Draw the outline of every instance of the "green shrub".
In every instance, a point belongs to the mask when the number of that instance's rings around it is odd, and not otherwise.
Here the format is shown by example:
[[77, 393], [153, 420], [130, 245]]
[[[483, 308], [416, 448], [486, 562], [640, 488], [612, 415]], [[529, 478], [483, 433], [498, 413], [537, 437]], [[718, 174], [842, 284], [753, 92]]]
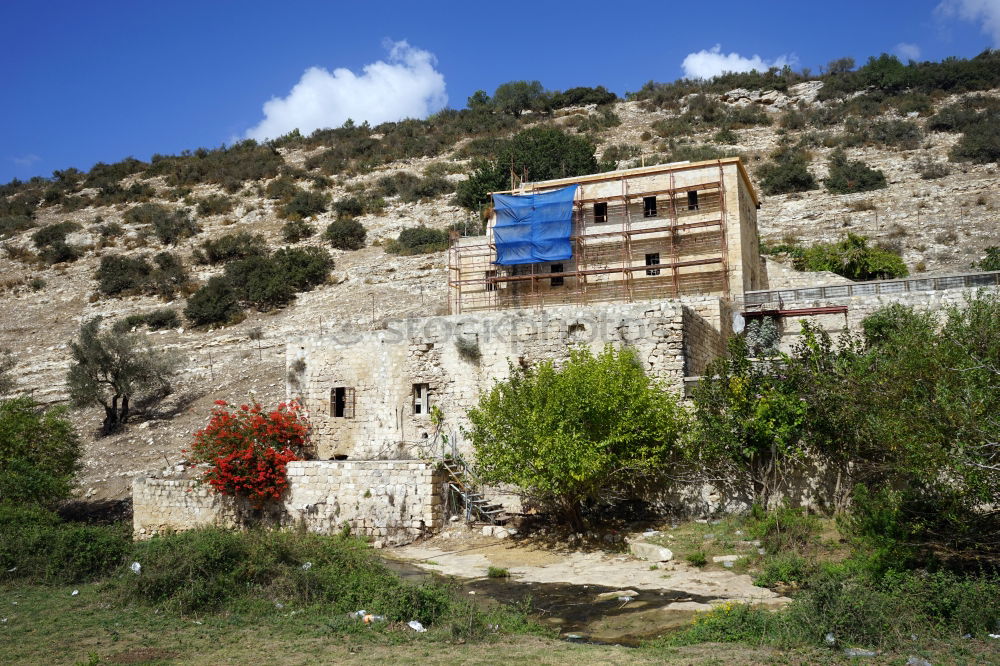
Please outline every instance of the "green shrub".
[[4, 216], [0, 215], [0, 239], [10, 237], [35, 226], [35, 222], [31, 217], [23, 215], [10, 215]]
[[805, 513], [802, 509], [785, 506], [766, 512], [755, 505], [749, 530], [751, 534], [760, 540], [766, 552], [773, 555], [784, 551], [803, 552], [813, 546], [820, 527], [819, 520], [814, 516]]
[[278, 267], [286, 282], [292, 286], [297, 292], [307, 291], [325, 282], [334, 266], [334, 261], [327, 251], [318, 247], [307, 247], [305, 248], [283, 248], [278, 250], [272, 255], [271, 259]]
[[100, 293], [109, 296], [115, 296], [131, 292], [135, 293], [145, 288], [153, 268], [148, 262], [145, 256], [103, 255], [95, 275], [98, 282], [98, 289]]
[[282, 248], [269, 257], [252, 257], [227, 264], [225, 271], [225, 278], [241, 302], [251, 304], [263, 311], [285, 305], [293, 299], [296, 292], [308, 290], [325, 281], [334, 264], [326, 250], [319, 248]]
[[845, 239], [834, 243], [817, 243], [803, 251], [802, 255], [794, 259], [794, 265], [797, 270], [812, 271], [830, 271], [854, 280], [890, 279], [908, 276], [908, 271], [902, 259], [898, 254], [882, 248], [869, 246], [867, 238], [849, 233]]
[[39, 509], [0, 504], [0, 579], [53, 584], [83, 583], [100, 579], [122, 566], [132, 545], [129, 526], [87, 526], [63, 522], [54, 514]]
[[211, 195], [197, 201], [197, 212], [199, 216], [205, 216], [225, 214], [230, 212], [233, 208], [233, 200], [229, 197], [222, 195]]
[[996, 111], [986, 115], [972, 124], [965, 128], [962, 136], [952, 149], [949, 156], [953, 161], [966, 161], [983, 164], [1000, 161], [1000, 111]]
[[505, 568], [490, 566], [487, 571], [487, 577], [492, 578], [509, 578], [510, 576], [509, 570]]
[[601, 156], [601, 161], [605, 163], [617, 163], [621, 161], [628, 160], [637, 157], [641, 154], [641, 147], [630, 144], [613, 144], [606, 147]]
[[176, 310], [167, 308], [161, 308], [146, 313], [129, 315], [117, 321], [113, 326], [112, 330], [119, 333], [125, 333], [141, 326], [146, 326], [151, 330], [158, 330], [176, 328], [180, 327], [180, 320]]
[[168, 245], [176, 244], [179, 240], [191, 237], [200, 233], [201, 227], [191, 218], [186, 210], [176, 210], [166, 216], [158, 216], [152, 223], [154, 233], [161, 244]]
[[757, 174], [760, 179], [761, 187], [765, 194], [774, 195], [812, 190], [817, 187], [816, 180], [807, 168], [808, 159], [804, 152], [798, 151], [784, 150], [775, 155], [773, 161], [766, 163], [759, 168]]
[[872, 169], [860, 161], [849, 161], [842, 149], [838, 149], [831, 154], [829, 162], [829, 174], [825, 182], [826, 188], [833, 194], [843, 194], [870, 191], [887, 187], [885, 175], [879, 170]]
[[79, 439], [71, 422], [67, 419], [63, 408], [44, 408], [26, 397], [0, 401], [0, 497], [5, 502], [49, 504], [68, 496], [81, 451]]
[[316, 233], [316, 228], [303, 220], [289, 220], [282, 225], [282, 234], [283, 238], [286, 243], [296, 243], [312, 236]]
[[186, 318], [195, 326], [203, 326], [234, 323], [242, 318], [242, 311], [235, 291], [225, 278], [216, 276], [209, 279], [208, 283], [196, 291], [188, 300], [184, 312]]
[[753, 580], [754, 584], [763, 587], [773, 587], [780, 583], [803, 586], [815, 568], [809, 565], [809, 561], [796, 552], [781, 552], [764, 559], [762, 570]]
[[377, 193], [383, 197], [399, 196], [402, 202], [415, 202], [455, 191], [455, 186], [452, 182], [441, 176], [427, 176], [422, 178], [407, 172], [399, 172], [392, 175], [381, 177], [377, 182]]
[[185, 289], [189, 282], [189, 275], [179, 256], [169, 252], [158, 252], [153, 258], [154, 265], [150, 273], [146, 292], [157, 295], [167, 300], [173, 299], [176, 293]]
[[412, 585], [404, 582], [376, 558], [361, 540], [284, 531], [255, 530], [235, 532], [214, 528], [203, 528], [165, 537], [158, 537], [135, 544], [131, 556], [143, 565], [142, 576], [123, 575], [112, 580], [109, 585], [126, 601], [153, 604], [184, 613], [203, 612], [225, 608], [242, 599], [280, 599], [286, 604], [323, 604], [330, 616], [346, 615], [360, 609], [384, 616], [391, 622], [419, 621], [429, 627], [442, 620], [458, 603], [453, 593], [439, 583]]
[[124, 227], [120, 224], [116, 222], [108, 222], [110, 223], [97, 224], [93, 229], [102, 239], [115, 238], [124, 235], [125, 231]]
[[915, 169], [924, 180], [938, 179], [949, 175], [951, 171], [950, 167], [946, 163], [940, 162], [936, 162], [919, 158], [915, 164]]
[[67, 244], [65, 241], [58, 240], [49, 244], [43, 248], [39, 255], [47, 264], [54, 264], [64, 262], [71, 262], [77, 260], [81, 255], [81, 251]]
[[203, 183], [212, 183], [220, 185], [229, 193], [237, 192], [244, 182], [275, 177], [285, 162], [275, 146], [258, 144], [252, 140], [244, 140], [231, 146], [210, 150], [200, 148], [192, 152], [188, 151], [176, 156], [153, 155], [146, 172], [146, 177], [163, 176], [171, 187], [191, 186]]
[[324, 238], [329, 241], [332, 247], [343, 250], [356, 250], [364, 247], [367, 231], [362, 223], [352, 218], [340, 218], [328, 225], [324, 233]]
[[33, 233], [31, 238], [36, 248], [40, 250], [56, 244], [65, 244], [66, 237], [72, 232], [80, 229], [82, 227], [78, 223], [70, 221], [64, 221], [44, 226]]
[[200, 249], [194, 255], [195, 259], [201, 263], [217, 264], [257, 256], [265, 256], [267, 252], [267, 240], [261, 235], [242, 231], [224, 235], [216, 239], [211, 239], [203, 242]]
[[986, 248], [984, 257], [978, 261], [972, 263], [971, 266], [974, 269], [984, 271], [1000, 271], [1000, 247], [996, 246], [991, 246]]
[[699, 550], [686, 555], [685, 560], [693, 566], [699, 567], [703, 567], [707, 565], [707, 557], [704, 551]]
[[729, 145], [736, 144], [738, 141], [738, 137], [735, 132], [728, 128], [725, 128], [714, 134], [712, 139], [714, 143]]
[[329, 201], [329, 196], [321, 193], [312, 191], [301, 190], [283, 205], [279, 211], [279, 217], [290, 219], [306, 219], [326, 211]]
[[867, 140], [883, 145], [908, 150], [912, 150], [919, 147], [923, 138], [923, 133], [918, 125], [912, 121], [890, 119], [877, 121], [871, 125], [867, 132]]
[[124, 221], [129, 224], [142, 225], [152, 225], [157, 219], [170, 217], [172, 209], [157, 203], [144, 203], [131, 207], [123, 216]]
[[449, 246], [449, 236], [448, 231], [432, 229], [422, 226], [406, 228], [402, 230], [396, 240], [389, 242], [386, 246], [386, 251], [393, 254], [406, 255], [422, 254], [446, 250]]
[[289, 201], [304, 190], [297, 186], [292, 178], [286, 175], [282, 175], [269, 183], [265, 189], [265, 196], [270, 199], [281, 201]]

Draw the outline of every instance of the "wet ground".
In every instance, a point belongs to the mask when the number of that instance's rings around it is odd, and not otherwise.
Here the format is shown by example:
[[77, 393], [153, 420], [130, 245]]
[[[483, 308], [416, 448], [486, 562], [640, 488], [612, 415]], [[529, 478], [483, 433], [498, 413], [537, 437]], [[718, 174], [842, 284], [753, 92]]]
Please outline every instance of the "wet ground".
[[[749, 576], [728, 571], [706, 571], [681, 562], [649, 563], [622, 553], [549, 549], [528, 542], [487, 538], [434, 540], [389, 551], [389, 565], [404, 578], [418, 582], [433, 577], [457, 582], [468, 593], [484, 603], [527, 604], [538, 620], [557, 629], [566, 640], [633, 646], [689, 624], [699, 612], [710, 610], [714, 604], [734, 600], [776, 607], [789, 601], [770, 590], [754, 586]], [[509, 577], [491, 578], [486, 575], [491, 566], [509, 570]]]

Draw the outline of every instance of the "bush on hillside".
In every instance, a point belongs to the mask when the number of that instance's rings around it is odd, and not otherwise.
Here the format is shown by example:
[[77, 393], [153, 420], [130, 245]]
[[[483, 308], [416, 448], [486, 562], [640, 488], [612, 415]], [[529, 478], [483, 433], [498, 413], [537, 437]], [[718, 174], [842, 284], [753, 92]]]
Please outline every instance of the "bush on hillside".
[[72, 221], [65, 221], [47, 225], [34, 232], [31, 237], [36, 248], [40, 250], [52, 245], [64, 243], [67, 236], [74, 231], [81, 229], [81, 225]]
[[150, 274], [153, 270], [145, 256], [103, 255], [95, 275], [98, 282], [98, 292], [108, 296], [116, 296], [128, 293], [135, 293], [143, 289], [147, 283]]
[[287, 243], [297, 243], [316, 234], [316, 227], [303, 220], [289, 220], [282, 225], [282, 234], [283, 240]]
[[991, 246], [986, 248], [984, 257], [979, 260], [972, 263], [971, 266], [974, 269], [984, 271], [1000, 271], [1000, 247], [996, 246]]
[[315, 191], [300, 190], [279, 209], [279, 217], [295, 220], [309, 218], [326, 211], [329, 201], [329, 196]]
[[229, 197], [222, 195], [210, 195], [197, 201], [197, 214], [202, 217], [229, 213], [233, 208], [233, 200]]
[[333, 266], [333, 262], [328, 253], [320, 248], [311, 247], [307, 248], [282, 248], [269, 257], [252, 257], [227, 264], [224, 276], [240, 301], [254, 306], [259, 310], [264, 311], [285, 305], [295, 297], [296, 292], [307, 291], [324, 282]]
[[438, 230], [420, 226], [403, 229], [397, 238], [386, 245], [385, 249], [389, 254], [408, 255], [423, 254], [442, 251], [448, 249], [450, 243], [448, 231]]
[[237, 322], [242, 319], [243, 310], [239, 304], [236, 292], [225, 278], [217, 276], [209, 279], [208, 283], [196, 291], [188, 300], [184, 312], [186, 318], [195, 326], [223, 325]]
[[965, 128], [962, 136], [949, 153], [950, 159], [954, 161], [964, 161], [982, 164], [994, 162], [1000, 162], [1000, 111], [996, 111], [985, 115], [981, 119]]
[[145, 325], [151, 330], [160, 330], [180, 327], [180, 321], [176, 309], [162, 308], [143, 313], [129, 315], [120, 319], [114, 323], [112, 330], [117, 333], [127, 333]]
[[0, 239], [7, 238], [29, 229], [35, 226], [35, 222], [31, 217], [22, 215], [9, 215], [7, 216], [0, 216]]
[[761, 166], [757, 172], [764, 194], [774, 195], [805, 191], [816, 189], [817, 185], [816, 180], [807, 168], [808, 160], [807, 156], [802, 151], [784, 150], [773, 155], [773, 160]]
[[877, 246], [870, 246], [866, 237], [849, 233], [843, 240], [833, 243], [817, 243], [805, 249], [801, 256], [794, 259], [795, 269], [806, 271], [826, 271], [833, 272], [853, 280], [891, 279], [908, 276], [908, 271], [902, 259], [898, 254]]
[[342, 218], [336, 220], [327, 226], [324, 236], [330, 243], [333, 248], [344, 250], [356, 250], [364, 247], [367, 231], [361, 222], [352, 218]]
[[267, 254], [267, 240], [261, 235], [242, 231], [234, 233], [227, 234], [215, 239], [204, 241], [201, 246], [193, 255], [194, 259], [200, 263], [217, 264], [257, 256], [263, 256]]
[[887, 187], [886, 177], [882, 171], [869, 168], [863, 161], [849, 161], [841, 148], [831, 153], [829, 161], [829, 174], [825, 182], [827, 190], [835, 194], [843, 194], [870, 191]]
[[377, 181], [376, 191], [379, 196], [384, 197], [399, 196], [402, 202], [415, 202], [455, 191], [455, 186], [452, 182], [441, 176], [426, 176], [422, 178], [407, 172], [400, 172], [389, 176], [384, 176]]

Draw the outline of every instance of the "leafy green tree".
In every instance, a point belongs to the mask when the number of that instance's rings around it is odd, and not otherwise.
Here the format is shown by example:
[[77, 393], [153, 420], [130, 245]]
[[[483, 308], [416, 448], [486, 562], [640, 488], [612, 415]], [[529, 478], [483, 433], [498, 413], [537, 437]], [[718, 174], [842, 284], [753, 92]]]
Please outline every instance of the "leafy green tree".
[[730, 340], [727, 355], [710, 363], [693, 393], [697, 426], [696, 445], [688, 451], [696, 464], [729, 487], [729, 491], [745, 500], [765, 506], [780, 488], [782, 476], [790, 464], [805, 458], [805, 453], [800, 440], [806, 408], [792, 387], [782, 381], [776, 371], [781, 361], [773, 359], [758, 361], [753, 360], [745, 338], [738, 335]]
[[133, 401], [154, 399], [170, 391], [169, 379], [174, 374], [175, 362], [173, 358], [153, 349], [142, 336], [135, 334], [124, 334], [101, 330], [101, 318], [97, 317], [82, 324], [78, 339], [70, 341], [71, 364], [67, 377], [71, 401], [78, 407], [100, 405], [106, 411], [101, 433], [109, 435], [127, 422]]
[[474, 170], [469, 179], [459, 184], [456, 198], [460, 205], [475, 210], [488, 201], [489, 192], [510, 189], [511, 169], [517, 178], [536, 181], [597, 173], [599, 169], [595, 155], [596, 148], [590, 140], [582, 136], [568, 134], [557, 128], [547, 127], [534, 127], [519, 133], [510, 139], [496, 142], [488, 158], [473, 161]]
[[467, 98], [467, 107], [471, 110], [482, 110], [491, 108], [492, 104], [492, 101], [487, 93], [483, 90], [477, 90], [472, 95]]
[[492, 104], [499, 112], [519, 117], [524, 111], [537, 108], [545, 96], [544, 89], [539, 81], [511, 81], [502, 84], [497, 87], [492, 98]]
[[13, 389], [16, 383], [14, 378], [11, 373], [16, 365], [16, 360], [13, 353], [10, 349], [0, 349], [0, 396], [10, 393]]
[[634, 350], [617, 351], [609, 346], [596, 357], [584, 348], [571, 350], [568, 360], [558, 368], [549, 360], [529, 369], [511, 367], [511, 378], [497, 383], [468, 414], [479, 473], [486, 482], [514, 483], [534, 499], [552, 505], [574, 529], [582, 528], [584, 504], [630, 493], [644, 480], [657, 475], [676, 454], [688, 417], [674, 395], [658, 387], [644, 372]]
[[77, 468], [81, 449], [78, 437], [71, 422], [64, 417], [65, 408], [58, 407], [45, 409], [27, 396], [0, 402], [0, 497], [4, 502], [48, 505], [69, 495], [73, 476]]

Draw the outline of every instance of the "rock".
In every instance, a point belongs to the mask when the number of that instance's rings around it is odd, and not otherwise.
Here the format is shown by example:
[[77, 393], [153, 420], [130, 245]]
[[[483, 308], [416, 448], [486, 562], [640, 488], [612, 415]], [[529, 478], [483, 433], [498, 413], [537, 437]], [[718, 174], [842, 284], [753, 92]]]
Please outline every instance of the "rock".
[[626, 589], [624, 590], [610, 591], [597, 595], [596, 600], [599, 601], [605, 601], [611, 599], [617, 599], [621, 597], [636, 598], [639, 594], [636, 590]]
[[741, 555], [730, 554], [728, 555], [713, 556], [712, 561], [716, 563], [734, 562], [740, 559]]
[[644, 542], [632, 542], [629, 547], [632, 555], [637, 558], [653, 562], [665, 562], [673, 559], [673, 554], [670, 549], [657, 545]]
[[932, 666], [931, 662], [923, 658], [916, 656], [909, 656], [906, 662], [906, 666]]
[[844, 654], [849, 657], [873, 657], [878, 655], [877, 651], [863, 649], [857, 648], [847, 648], [844, 650]]

